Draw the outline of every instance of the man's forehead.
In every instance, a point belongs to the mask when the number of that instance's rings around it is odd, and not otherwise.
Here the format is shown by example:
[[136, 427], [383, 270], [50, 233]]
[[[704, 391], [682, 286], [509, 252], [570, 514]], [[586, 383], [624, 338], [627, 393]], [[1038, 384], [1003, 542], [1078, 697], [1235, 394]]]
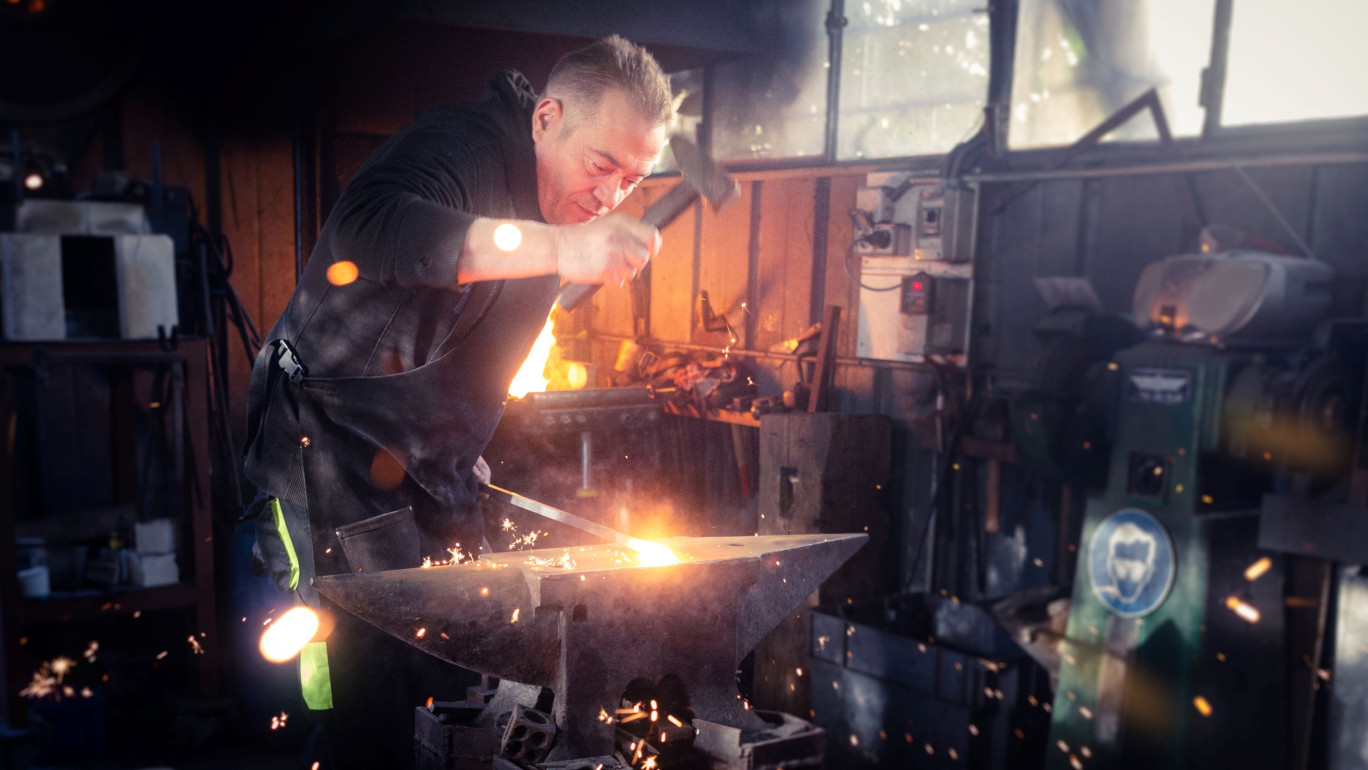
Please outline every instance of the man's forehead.
[[625, 92], [619, 89], [610, 89], [601, 95], [591, 117], [580, 130], [588, 129], [585, 139], [586, 147], [624, 170], [643, 175], [648, 174], [659, 158], [666, 144], [664, 127], [643, 115]]

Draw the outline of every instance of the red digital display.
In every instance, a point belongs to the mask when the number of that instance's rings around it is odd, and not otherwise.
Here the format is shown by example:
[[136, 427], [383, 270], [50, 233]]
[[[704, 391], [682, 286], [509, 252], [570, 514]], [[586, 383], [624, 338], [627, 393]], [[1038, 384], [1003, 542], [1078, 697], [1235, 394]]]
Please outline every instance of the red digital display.
[[912, 283], [912, 289], [915, 291], [921, 291], [923, 288], [923, 282], [917, 281]]

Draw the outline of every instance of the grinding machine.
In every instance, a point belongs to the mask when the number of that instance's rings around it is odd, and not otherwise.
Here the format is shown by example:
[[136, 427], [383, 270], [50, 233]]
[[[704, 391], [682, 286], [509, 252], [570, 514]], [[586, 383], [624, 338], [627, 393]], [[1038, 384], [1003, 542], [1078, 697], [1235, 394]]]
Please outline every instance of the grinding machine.
[[[1017, 411], [1018, 441], [1039, 448], [1045, 432], [1081, 443], [1060, 452], [1082, 468], [1087, 452], [1102, 452], [1105, 483], [1087, 500], [1066, 634], [1058, 646], [1060, 664], [1046, 766], [1052, 768], [1168, 768], [1296, 766], [1298, 728], [1287, 729], [1300, 671], [1315, 672], [1317, 650], [1302, 649], [1295, 611], [1286, 607], [1299, 559], [1276, 551], [1297, 551], [1269, 542], [1270, 500], [1311, 500], [1349, 470], [1363, 367], [1363, 323], [1330, 318], [1333, 272], [1320, 261], [1256, 252], [1238, 251], [1171, 257], [1146, 267], [1135, 292], [1134, 318], [1144, 339], [1097, 362], [1094, 380], [1108, 431], [1046, 428], [1041, 408]], [[1309, 696], [1315, 677], [1299, 677]], [[1280, 506], [1296, 517], [1296, 502]]]

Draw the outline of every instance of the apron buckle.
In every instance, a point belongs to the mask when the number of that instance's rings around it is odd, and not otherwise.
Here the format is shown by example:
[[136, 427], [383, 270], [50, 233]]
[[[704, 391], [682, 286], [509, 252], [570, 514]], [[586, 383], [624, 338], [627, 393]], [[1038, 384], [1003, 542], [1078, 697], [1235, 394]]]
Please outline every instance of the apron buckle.
[[278, 354], [276, 360], [280, 368], [285, 372], [292, 384], [298, 385], [306, 374], [305, 368], [300, 361], [296, 351], [287, 341], [282, 339], [277, 341]]

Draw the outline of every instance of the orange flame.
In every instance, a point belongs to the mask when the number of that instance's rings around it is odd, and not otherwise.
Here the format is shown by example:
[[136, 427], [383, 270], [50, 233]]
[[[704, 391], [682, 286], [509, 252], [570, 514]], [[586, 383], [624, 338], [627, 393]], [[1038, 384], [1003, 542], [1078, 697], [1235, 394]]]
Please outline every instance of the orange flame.
[[556, 340], [553, 332], [554, 324], [553, 319], [549, 318], [521, 367], [509, 386], [508, 392], [511, 397], [523, 398], [530, 392], [544, 392], [550, 380], [544, 376], [546, 364]]

